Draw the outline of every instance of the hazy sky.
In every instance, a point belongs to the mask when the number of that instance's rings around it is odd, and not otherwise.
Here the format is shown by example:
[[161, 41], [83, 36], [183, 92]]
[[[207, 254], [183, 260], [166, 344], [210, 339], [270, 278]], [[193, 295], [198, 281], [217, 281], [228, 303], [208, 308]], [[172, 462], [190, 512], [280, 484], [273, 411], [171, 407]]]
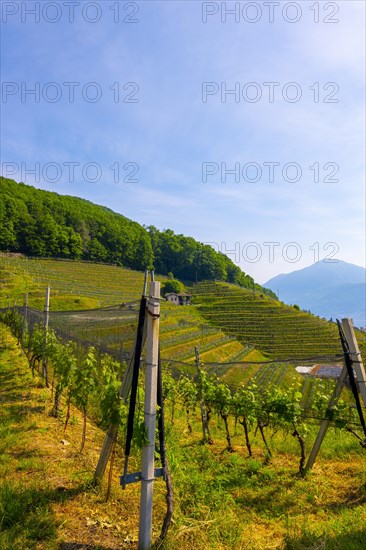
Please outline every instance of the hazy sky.
[[139, 222], [192, 236], [225, 252], [260, 283], [277, 274], [301, 268], [326, 257], [365, 265], [365, 7], [364, 1], [312, 2], [254, 2], [144, 1], [64, 1], [18, 2], [2, 1], [2, 175], [62, 194], [76, 195], [107, 206]]

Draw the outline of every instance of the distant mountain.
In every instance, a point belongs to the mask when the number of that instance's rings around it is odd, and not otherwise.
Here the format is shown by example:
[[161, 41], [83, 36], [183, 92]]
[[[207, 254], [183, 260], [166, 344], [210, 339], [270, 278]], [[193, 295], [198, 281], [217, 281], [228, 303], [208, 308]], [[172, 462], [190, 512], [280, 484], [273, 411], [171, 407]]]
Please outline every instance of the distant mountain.
[[362, 267], [342, 261], [332, 262], [320, 261], [306, 268], [287, 274], [281, 274], [267, 281], [263, 286], [270, 289], [279, 294], [279, 298], [287, 304], [297, 304], [303, 309], [308, 310], [317, 315], [328, 318], [341, 318], [348, 317], [352, 318], [355, 326], [366, 326], [366, 269]]

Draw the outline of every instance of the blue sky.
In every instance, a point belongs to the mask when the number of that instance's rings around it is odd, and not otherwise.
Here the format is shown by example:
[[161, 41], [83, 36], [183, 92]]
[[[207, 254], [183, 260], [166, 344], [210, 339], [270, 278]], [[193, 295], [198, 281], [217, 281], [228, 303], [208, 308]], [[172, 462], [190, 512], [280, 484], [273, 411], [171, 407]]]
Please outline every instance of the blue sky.
[[[365, 5], [363, 1], [313, 2], [236, 2], [162, 1], [125, 2], [51, 1], [2, 2], [2, 174], [42, 188], [85, 198], [108, 207], [146, 225], [190, 235], [225, 252], [260, 283], [280, 273], [296, 270], [328, 256], [365, 266]], [[33, 87], [37, 94], [25, 93]], [[70, 21], [71, 6], [75, 17]], [[75, 163], [73, 177], [70, 163]]]

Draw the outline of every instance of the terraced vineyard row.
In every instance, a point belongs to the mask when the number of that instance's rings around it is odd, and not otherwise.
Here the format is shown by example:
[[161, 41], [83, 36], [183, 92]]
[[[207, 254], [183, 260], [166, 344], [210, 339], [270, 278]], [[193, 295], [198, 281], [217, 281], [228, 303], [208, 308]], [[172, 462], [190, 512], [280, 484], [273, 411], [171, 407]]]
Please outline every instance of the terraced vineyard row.
[[[271, 382], [286, 384], [296, 377], [298, 381], [302, 381], [293, 367], [299, 364], [299, 359], [341, 353], [336, 325], [287, 306], [266, 296], [223, 283], [200, 283], [193, 288], [193, 306], [182, 307], [161, 301], [161, 344], [163, 360], [175, 365], [178, 370], [191, 373], [195, 372], [195, 345], [199, 348], [201, 361], [209, 374], [216, 374], [228, 383], [235, 385], [246, 383], [253, 377], [264, 387]], [[42, 310], [45, 284], [51, 283], [51, 309], [58, 309], [61, 303], [68, 310], [88, 309], [82, 312], [53, 313], [52, 326], [62, 332], [66, 337], [98, 346], [118, 357], [127, 357], [132, 347], [135, 333], [137, 306], [143, 284], [143, 273], [113, 266], [80, 262], [28, 259], [2, 255], [0, 259], [0, 299], [9, 295], [21, 305], [25, 288], [29, 292], [30, 304]], [[112, 303], [136, 301], [135, 307], [127, 306], [120, 308], [89, 310], [101, 303]], [[279, 359], [294, 358], [293, 366], [257, 365], [269, 358]], [[72, 281], [74, 295], [70, 293], [67, 281]], [[68, 294], [63, 294], [66, 287]]]
[[[258, 386], [264, 389], [271, 384], [275, 384], [280, 386], [285, 375], [287, 370], [290, 368], [288, 364], [282, 364], [263, 364], [256, 373], [250, 381], [250, 383], [254, 382]], [[291, 374], [294, 374], [293, 370]]]
[[[14, 275], [22, 275], [28, 284], [29, 291], [44, 293], [44, 289], [48, 284], [56, 293], [97, 299], [97, 306], [103, 307], [109, 305], [136, 300], [140, 297], [143, 285], [144, 273], [117, 266], [73, 261], [44, 259], [31, 259], [23, 257], [17, 257], [1, 256], [0, 265], [7, 274], [3, 284], [10, 283]], [[159, 276], [159, 280], [165, 280], [166, 277]], [[20, 294], [19, 301], [24, 298]]]
[[[301, 359], [322, 356], [333, 357], [334, 362], [342, 353], [337, 326], [333, 323], [286, 305], [265, 295], [224, 283], [198, 283], [194, 288], [194, 300], [203, 316], [210, 322], [236, 337], [245, 345], [251, 345], [276, 359]], [[366, 348], [366, 336], [358, 333], [362, 353]]]
[[[29, 305], [43, 310], [45, 288], [49, 283], [51, 287], [51, 311], [61, 309], [72, 310], [87, 309], [136, 301], [136, 305], [131, 312], [132, 318], [128, 321], [128, 308], [114, 311], [100, 310], [72, 314], [68, 313], [53, 313], [52, 326], [70, 338], [93, 343], [120, 356], [131, 349], [134, 337], [137, 304], [142, 292], [144, 273], [114, 266], [62, 260], [51, 260], [29, 259], [22, 257], [2, 255], [0, 259], [0, 276], [2, 283], [0, 290], [0, 300], [3, 306], [7, 306], [10, 298], [11, 306], [16, 301], [19, 306], [23, 304], [25, 291], [29, 293]], [[194, 362], [194, 349], [197, 345], [202, 352], [210, 352], [209, 359], [213, 361], [230, 360], [245, 348], [240, 342], [205, 320], [195, 306], [185, 307], [175, 306], [163, 300], [161, 311], [161, 338], [163, 359], [172, 358]], [[166, 278], [158, 276], [160, 282]]]

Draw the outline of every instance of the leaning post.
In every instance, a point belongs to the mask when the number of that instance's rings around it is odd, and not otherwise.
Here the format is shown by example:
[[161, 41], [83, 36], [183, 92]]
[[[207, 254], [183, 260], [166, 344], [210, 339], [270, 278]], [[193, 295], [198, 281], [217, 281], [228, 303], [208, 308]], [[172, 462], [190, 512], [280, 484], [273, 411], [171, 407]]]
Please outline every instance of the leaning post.
[[[94, 475], [94, 479], [96, 483], [99, 483], [103, 478], [112, 449], [112, 447], [118, 432], [118, 426], [112, 424], [109, 427], [105, 437], [103, 445]], [[128, 364], [128, 365], [123, 375], [119, 394], [121, 399], [122, 399], [126, 402], [131, 388], [132, 378], [132, 372], [135, 356], [136, 341]], [[147, 290], [147, 282], [148, 272], [146, 269], [145, 273], [142, 296], [145, 297]], [[145, 327], [144, 328], [142, 345], [144, 344], [146, 336]]]
[[350, 356], [356, 377], [359, 387], [359, 391], [361, 395], [365, 409], [366, 407], [366, 378], [365, 369], [362, 360], [357, 340], [354, 331], [351, 320], [346, 318], [341, 321], [343, 331], [348, 344]]
[[[321, 423], [321, 425], [314, 444], [305, 467], [305, 474], [310, 470], [311, 470], [315, 462], [317, 456], [330, 424], [330, 419], [324, 418]], [[328, 405], [327, 411], [331, 411], [337, 403], [341, 394], [344, 384], [348, 375], [347, 368], [345, 364], [343, 367], [332, 396]]]

